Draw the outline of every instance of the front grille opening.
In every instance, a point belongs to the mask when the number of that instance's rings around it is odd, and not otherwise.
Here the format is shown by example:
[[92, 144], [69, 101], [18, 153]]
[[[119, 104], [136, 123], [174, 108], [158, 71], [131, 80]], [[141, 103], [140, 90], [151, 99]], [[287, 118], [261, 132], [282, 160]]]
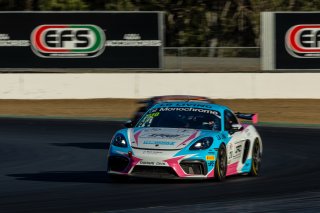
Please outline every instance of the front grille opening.
[[124, 170], [125, 170], [129, 163], [129, 161], [126, 157], [116, 156], [111, 156], [109, 159], [109, 170], [114, 171], [120, 172]]
[[205, 162], [203, 161], [182, 161], [180, 164], [185, 173], [193, 175], [206, 175], [207, 173], [207, 167]]
[[170, 167], [151, 166], [142, 166], [138, 165], [137, 167], [136, 165], [131, 173], [132, 174], [142, 176], [158, 177], [160, 178], [164, 177], [171, 178], [177, 177], [177, 175], [174, 170]]

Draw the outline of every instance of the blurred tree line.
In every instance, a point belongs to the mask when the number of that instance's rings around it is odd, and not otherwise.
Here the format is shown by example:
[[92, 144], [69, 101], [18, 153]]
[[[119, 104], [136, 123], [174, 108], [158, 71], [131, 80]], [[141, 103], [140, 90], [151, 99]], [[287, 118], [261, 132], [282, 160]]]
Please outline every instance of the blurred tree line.
[[27, 0], [23, 1], [19, 0], [0, 0], [0, 9], [3, 11], [66, 11], [70, 10], [105, 11], [165, 11], [166, 33], [166, 46], [177, 47], [181, 46], [194, 47], [238, 46], [260, 46], [260, 11], [311, 11], [320, 9], [320, 0], [222, 0], [120, 0]]

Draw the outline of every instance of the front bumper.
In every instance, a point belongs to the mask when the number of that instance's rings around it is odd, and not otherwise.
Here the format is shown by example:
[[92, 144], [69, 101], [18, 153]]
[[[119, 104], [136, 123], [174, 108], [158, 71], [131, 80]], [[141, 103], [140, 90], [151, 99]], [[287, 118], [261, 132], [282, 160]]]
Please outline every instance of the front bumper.
[[[108, 173], [111, 174], [124, 175], [129, 176], [151, 178], [179, 179], [205, 179], [214, 177], [213, 169], [215, 167], [209, 168], [206, 160], [202, 159], [183, 159], [184, 156], [181, 156], [162, 161], [163, 162], [153, 162], [152, 160], [148, 160], [135, 157], [131, 158], [127, 156], [110, 156], [108, 162]], [[145, 164], [148, 163], [149, 165]], [[161, 166], [158, 165], [161, 164]]]

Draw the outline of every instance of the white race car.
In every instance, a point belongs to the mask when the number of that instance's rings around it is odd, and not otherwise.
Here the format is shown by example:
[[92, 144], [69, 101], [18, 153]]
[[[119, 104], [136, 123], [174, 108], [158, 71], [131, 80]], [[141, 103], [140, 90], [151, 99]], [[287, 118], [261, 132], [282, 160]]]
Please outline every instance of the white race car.
[[148, 110], [136, 124], [129, 122], [125, 125], [129, 128], [122, 129], [116, 132], [112, 139], [109, 150], [108, 157], [108, 173], [114, 177], [114, 175], [144, 177], [167, 178], [212, 178], [221, 181], [227, 176], [245, 173], [254, 176], [259, 175], [262, 152], [262, 141], [258, 133], [253, 125], [239, 123], [238, 118], [250, 120], [257, 122], [257, 114], [234, 113], [227, 107], [206, 102], [188, 101], [179, 101], [177, 102], [162, 102], [155, 105]]

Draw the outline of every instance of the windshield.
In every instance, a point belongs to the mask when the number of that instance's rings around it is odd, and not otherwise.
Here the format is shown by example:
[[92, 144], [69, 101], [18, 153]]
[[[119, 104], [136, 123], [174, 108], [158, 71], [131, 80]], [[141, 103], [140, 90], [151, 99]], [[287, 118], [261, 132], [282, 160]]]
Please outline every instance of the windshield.
[[221, 120], [220, 113], [217, 111], [199, 108], [183, 107], [162, 107], [160, 108], [156, 108], [151, 110], [145, 114], [141, 120], [137, 123], [136, 127], [156, 127], [179, 128], [202, 129], [207, 130], [214, 130], [221, 131]]

